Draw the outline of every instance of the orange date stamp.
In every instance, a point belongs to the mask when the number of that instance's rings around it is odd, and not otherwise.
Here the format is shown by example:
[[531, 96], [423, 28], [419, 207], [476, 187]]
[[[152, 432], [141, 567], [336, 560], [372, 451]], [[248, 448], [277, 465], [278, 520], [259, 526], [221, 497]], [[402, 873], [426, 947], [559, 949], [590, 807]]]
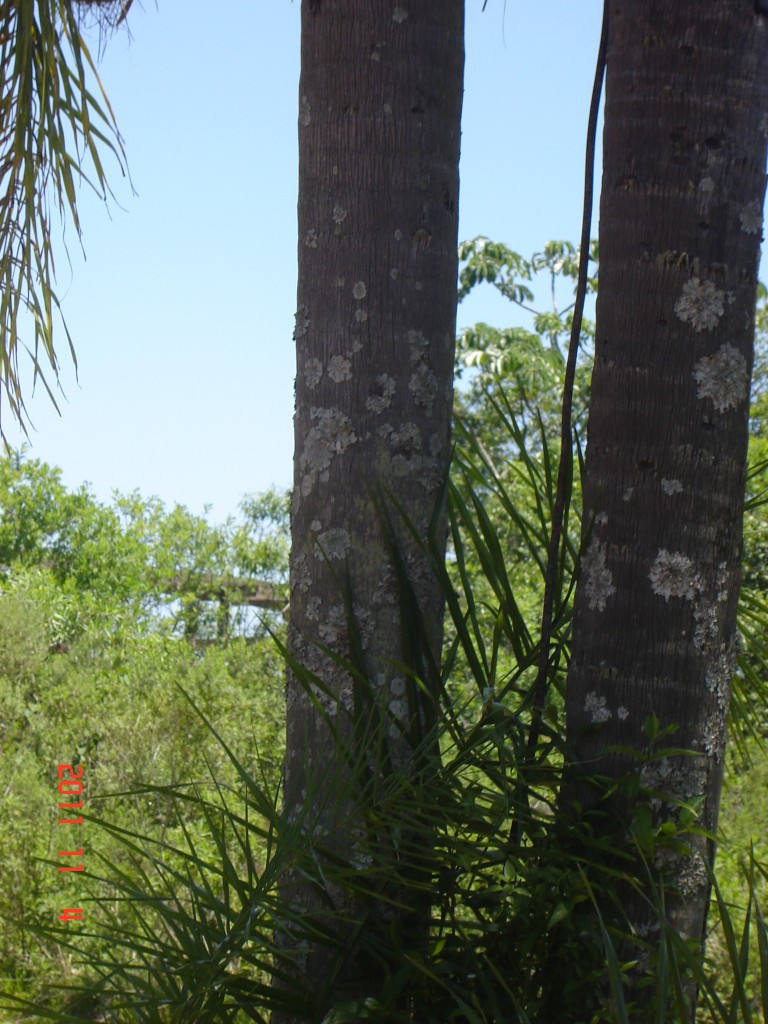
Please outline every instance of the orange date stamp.
[[[83, 764], [58, 764], [58, 793], [61, 799], [57, 806], [61, 810], [71, 811], [83, 808]], [[83, 919], [83, 909], [78, 907], [62, 909], [59, 919], [65, 921]], [[58, 872], [83, 872], [82, 860], [72, 860], [58, 866]], [[58, 850], [58, 856], [64, 858], [83, 858], [84, 852], [83, 847], [79, 849]], [[83, 816], [74, 817], [58, 817], [58, 825], [83, 825]]]

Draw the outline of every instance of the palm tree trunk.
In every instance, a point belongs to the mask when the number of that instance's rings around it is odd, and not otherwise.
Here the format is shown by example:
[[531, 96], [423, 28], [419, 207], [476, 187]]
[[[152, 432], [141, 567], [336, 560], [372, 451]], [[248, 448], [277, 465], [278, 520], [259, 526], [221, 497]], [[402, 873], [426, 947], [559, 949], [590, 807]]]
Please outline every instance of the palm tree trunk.
[[[434, 513], [449, 460], [456, 305], [459, 143], [463, 69], [463, 0], [435, 0], [398, 4], [385, 0], [303, 0], [299, 132], [299, 277], [295, 335], [297, 359], [289, 646], [291, 656], [323, 682], [313, 692], [291, 671], [287, 687], [286, 815], [294, 820], [311, 797], [312, 828], [336, 858], [360, 861], [363, 825], [354, 819], [355, 788], [338, 797], [350, 774], [342, 750], [355, 754], [355, 745], [385, 741], [379, 757], [396, 770], [405, 765], [426, 724], [425, 707], [407, 670], [409, 659], [393, 564], [371, 499], [376, 486], [391, 490], [423, 537]], [[341, 989], [349, 999], [364, 994], [371, 981], [359, 950], [346, 957], [310, 941], [293, 963], [302, 989], [313, 994], [317, 1014]], [[343, 938], [377, 912], [367, 901], [353, 899], [329, 885], [321, 897], [296, 874], [288, 874], [282, 896]], [[426, 630], [428, 653], [439, 661], [443, 602], [425, 559], [401, 529], [399, 544]], [[374, 694], [332, 657], [351, 658], [355, 651]], [[387, 722], [374, 742], [374, 710], [364, 702], [379, 701]], [[445, 539], [444, 515], [439, 513], [437, 535]], [[390, 908], [383, 917], [408, 916]]]
[[[737, 643], [735, 618], [739, 584], [753, 330], [768, 138], [768, 24], [751, 0], [611, 0], [607, 63], [603, 185], [600, 216], [600, 280], [584, 494], [584, 552], [575, 603], [572, 658], [567, 687], [567, 733], [577, 766], [565, 784], [566, 801], [581, 808], [605, 805], [606, 786], [587, 781], [587, 773], [613, 781], [639, 764], [627, 751], [649, 749], [648, 729], [656, 717], [660, 728], [675, 730], [662, 743], [692, 752], [687, 756], [649, 759], [640, 772], [654, 824], [679, 819], [681, 802], [697, 806], [702, 828], [716, 830], [731, 683]], [[675, 893], [666, 907], [679, 935], [702, 942], [709, 894], [707, 870], [715, 855], [712, 842], [691, 836], [688, 854], [650, 843], [643, 852]], [[637, 806], [620, 789], [606, 805], [628, 834]], [[646, 936], [653, 924], [639, 902], [629, 904], [635, 929]]]

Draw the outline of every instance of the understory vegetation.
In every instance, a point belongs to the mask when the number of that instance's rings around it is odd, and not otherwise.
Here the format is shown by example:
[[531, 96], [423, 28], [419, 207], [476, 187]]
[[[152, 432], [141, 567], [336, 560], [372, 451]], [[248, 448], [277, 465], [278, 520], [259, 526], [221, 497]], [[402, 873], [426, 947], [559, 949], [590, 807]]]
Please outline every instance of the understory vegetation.
[[[706, 965], [664, 925], [664, 853], [683, 849], [696, 828], [696, 806], [683, 808], [674, 827], [654, 821], [651, 776], [675, 744], [650, 716], [634, 773], [624, 781], [636, 811], [621, 835], [573, 826], [557, 803], [565, 750], [562, 695], [569, 655], [570, 608], [581, 536], [579, 476], [588, 402], [591, 325], [585, 321], [575, 395], [573, 472], [558, 566], [552, 654], [542, 715], [533, 713], [547, 547], [555, 490], [562, 381], [578, 252], [559, 241], [527, 260], [500, 244], [479, 238], [461, 247], [460, 299], [479, 285], [494, 286], [515, 306], [516, 328], [500, 329], [479, 323], [459, 335], [454, 460], [447, 491], [450, 513], [449, 559], [433, 561], [447, 602], [443, 664], [430, 664], [405, 569], [397, 560], [398, 508], [382, 495], [380, 520], [392, 539], [393, 570], [414, 656], [410, 683], [431, 701], [434, 725], [402, 771], [386, 767], [386, 737], [395, 724], [367, 679], [350, 611], [350, 673], [360, 694], [354, 725], [364, 740], [333, 787], [319, 777], [300, 817], [288, 821], [280, 814], [288, 540], [287, 496], [271, 493], [244, 499], [240, 518], [219, 526], [133, 493], [100, 504], [86, 488], [69, 492], [57, 471], [19, 452], [0, 461], [0, 726], [4, 797], [0, 806], [6, 883], [0, 892], [0, 971], [6, 1020], [165, 1022], [266, 1021], [272, 1009], [310, 1014], [320, 995], [297, 988], [292, 950], [323, 934], [332, 952], [331, 992], [353, 942], [361, 944], [381, 983], [364, 1000], [339, 997], [322, 1022], [576, 1022], [568, 1007], [575, 990], [595, 992], [590, 1023], [632, 1021], [636, 1008], [652, 1001], [659, 1021], [683, 1020], [692, 989], [699, 987], [700, 1022], [766, 1020], [768, 1013], [768, 933], [760, 906], [768, 884], [768, 761], [763, 746], [768, 726], [768, 530], [765, 513], [768, 448], [768, 310], [763, 289], [758, 313], [739, 652]], [[353, 937], [305, 917], [278, 897], [277, 885], [292, 870], [377, 904], [383, 891], [432, 905], [427, 945], [397, 931], [397, 912], [375, 914]], [[659, 928], [646, 941], [639, 988], [623, 953], [620, 898], [628, 849], [640, 852], [657, 887]], [[312, 823], [329, 791], [369, 828], [345, 861], [329, 855]], [[57, 825], [61, 763], [83, 774], [83, 824]], [[81, 850], [82, 872], [59, 872], [61, 850]], [[615, 892], [616, 916], [608, 921], [597, 911], [596, 893]], [[323, 680], [293, 665], [310, 692], [323, 695]], [[66, 907], [83, 909], [83, 920], [59, 920]], [[598, 868], [613, 843], [615, 870]]]

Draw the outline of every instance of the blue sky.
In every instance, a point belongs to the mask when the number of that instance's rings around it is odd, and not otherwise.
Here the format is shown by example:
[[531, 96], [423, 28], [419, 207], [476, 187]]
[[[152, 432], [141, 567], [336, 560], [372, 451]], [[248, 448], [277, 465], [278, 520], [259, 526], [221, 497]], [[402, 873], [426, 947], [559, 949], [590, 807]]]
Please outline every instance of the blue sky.
[[[77, 378], [62, 345], [62, 398], [58, 417], [42, 389], [27, 403], [33, 423], [30, 454], [61, 468], [68, 487], [87, 481], [100, 499], [136, 489], [200, 514], [208, 504], [213, 522], [235, 513], [242, 495], [291, 482], [294, 355], [292, 337], [296, 279], [296, 129], [299, 62], [299, 0], [229, 0], [215, 8], [204, 0], [145, 0], [131, 9], [130, 31], [111, 38], [98, 68], [124, 137], [135, 195], [116, 169], [112, 177], [116, 199], [108, 210], [84, 191], [80, 199], [85, 260], [70, 229], [68, 237], [71, 266], [60, 256], [58, 286], [78, 357]], [[601, 0], [487, 0], [467, 0], [466, 76], [462, 139], [460, 237], [487, 234], [529, 256], [551, 238], [578, 240], [582, 200], [584, 135], [600, 26]], [[459, 307], [458, 327], [483, 319], [501, 325], [511, 322], [512, 310], [486, 290]], [[10, 442], [21, 443], [18, 430], [3, 422]]]

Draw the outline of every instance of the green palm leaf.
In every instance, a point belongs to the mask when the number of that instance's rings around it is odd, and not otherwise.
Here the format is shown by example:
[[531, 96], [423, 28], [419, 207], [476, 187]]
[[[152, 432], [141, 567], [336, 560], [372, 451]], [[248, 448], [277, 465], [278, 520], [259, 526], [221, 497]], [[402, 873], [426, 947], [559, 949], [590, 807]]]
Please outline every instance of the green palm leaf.
[[[106, 18], [116, 5], [100, 3], [74, 5], [66, 0], [20, 0], [0, 4], [0, 313], [0, 434], [2, 430], [3, 402], [26, 431], [28, 423], [25, 404], [26, 382], [20, 371], [20, 354], [29, 356], [33, 388], [39, 379], [56, 407], [53, 385], [58, 381], [59, 360], [55, 342], [61, 325], [75, 366], [75, 349], [63, 318], [55, 288], [56, 274], [52, 228], [52, 217], [57, 214], [63, 225], [70, 221], [80, 239], [81, 225], [77, 203], [77, 188], [84, 182], [105, 200], [111, 195], [102, 160], [105, 151], [112, 154], [125, 174], [124, 154], [114, 115], [100, 81], [91, 54], [81, 34], [78, 9], [90, 6], [98, 9]], [[129, 5], [122, 4], [121, 18]]]

